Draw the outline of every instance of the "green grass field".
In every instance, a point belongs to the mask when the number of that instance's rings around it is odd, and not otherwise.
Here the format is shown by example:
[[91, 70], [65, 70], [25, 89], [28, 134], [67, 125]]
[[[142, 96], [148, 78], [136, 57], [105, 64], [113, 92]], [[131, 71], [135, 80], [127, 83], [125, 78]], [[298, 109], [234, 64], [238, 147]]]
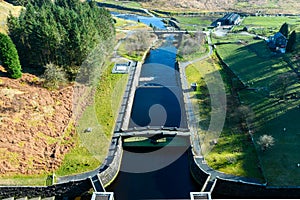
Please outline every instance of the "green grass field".
[[260, 35], [269, 36], [279, 31], [280, 28], [283, 23], [288, 23], [290, 32], [294, 30], [299, 30], [300, 26], [300, 21], [299, 17], [295, 16], [259, 16], [253, 17], [255, 16], [250, 16], [245, 18], [239, 26], [234, 27], [234, 30], [240, 30], [244, 28], [244, 27], [248, 27], [248, 31], [252, 33]]
[[201, 16], [195, 17], [179, 16], [174, 17], [179, 21], [180, 25], [180, 28], [183, 30], [193, 31], [197, 30], [201, 31], [211, 24], [213, 21], [217, 19], [217, 17], [211, 16]]
[[[230, 120], [230, 115], [227, 114], [225, 123], [217, 144], [212, 150], [212, 151], [205, 156], [207, 163], [213, 168], [219, 171], [240, 176], [255, 178], [263, 183], [264, 181], [263, 177], [258, 167], [259, 165], [259, 161], [253, 144], [248, 134], [241, 130], [237, 121]], [[207, 132], [211, 116], [210, 96], [206, 85], [210, 81], [215, 82], [216, 80], [211, 78], [211, 73], [220, 73], [223, 78], [225, 90], [228, 98], [230, 98], [230, 85], [228, 81], [228, 77], [216, 62], [216, 61], [210, 58], [188, 66], [186, 73], [189, 83], [197, 82], [198, 86], [197, 91], [191, 93], [193, 98], [192, 100], [194, 104], [199, 104], [195, 108], [195, 113], [200, 117], [199, 126], [200, 139], [203, 137], [201, 146], [205, 148], [205, 136], [210, 133]], [[234, 108], [230, 109], [234, 111]], [[210, 141], [206, 141], [207, 144]]]
[[[299, 161], [299, 156], [297, 152], [300, 129], [298, 119], [300, 111], [297, 107], [300, 103], [300, 99], [290, 99], [280, 100], [280, 95], [278, 90], [272, 88], [272, 84], [276, 83], [278, 76], [294, 72], [288, 66], [281, 56], [273, 56], [266, 46], [265, 42], [253, 40], [249, 37], [248, 39], [243, 36], [242, 40], [247, 40], [247, 44], [226, 44], [217, 46], [217, 50], [221, 57], [241, 80], [253, 90], [243, 90], [239, 92], [240, 98], [242, 103], [251, 107], [255, 117], [250, 126], [254, 134], [254, 140], [256, 145], [256, 149], [260, 159], [261, 165], [265, 178], [270, 185], [281, 186], [300, 185], [300, 171], [296, 168]], [[275, 140], [275, 145], [270, 149], [264, 152], [260, 148], [256, 143], [259, 137], [264, 134], [272, 135]], [[295, 79], [290, 80], [290, 84], [285, 94], [294, 93], [300, 94], [300, 87], [299, 80]], [[287, 54], [288, 57], [297, 54], [297, 51], [292, 54]], [[283, 128], [289, 130], [283, 133]], [[272, 98], [267, 94], [273, 94]], [[227, 38], [226, 41], [233, 38]], [[219, 37], [218, 40], [223, 41]]]
[[[114, 64], [113, 62], [102, 74], [99, 84], [97, 86], [93, 104], [87, 107], [84, 112], [78, 123], [77, 130], [78, 135], [75, 139], [75, 148], [70, 151], [65, 157], [61, 166], [55, 173], [59, 176], [69, 175], [92, 170], [98, 167], [107, 155], [111, 139], [118, 113], [120, 105], [127, 82], [128, 78], [128, 74], [110, 74]], [[86, 133], [85, 131], [88, 127], [92, 128], [92, 132]]]

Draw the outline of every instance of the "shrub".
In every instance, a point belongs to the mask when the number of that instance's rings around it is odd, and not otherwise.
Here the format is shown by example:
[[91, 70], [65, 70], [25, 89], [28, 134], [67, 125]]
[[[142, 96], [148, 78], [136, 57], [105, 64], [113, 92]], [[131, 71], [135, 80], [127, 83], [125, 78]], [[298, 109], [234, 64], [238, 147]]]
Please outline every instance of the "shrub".
[[60, 67], [53, 65], [55, 64], [50, 63], [45, 66], [46, 69], [43, 75], [44, 80], [44, 84], [43, 84], [45, 88], [52, 89], [58, 89], [60, 85], [65, 84], [67, 81], [65, 72], [60, 69], [58, 68]]
[[22, 76], [21, 67], [18, 54], [15, 46], [10, 37], [4, 34], [0, 33], [0, 61], [2, 61], [2, 64], [8, 73], [10, 77], [15, 78], [19, 78]]
[[262, 150], [265, 151], [269, 148], [274, 145], [275, 142], [273, 137], [270, 135], [265, 135], [267, 134], [260, 136], [258, 142], [257, 142], [261, 147]]

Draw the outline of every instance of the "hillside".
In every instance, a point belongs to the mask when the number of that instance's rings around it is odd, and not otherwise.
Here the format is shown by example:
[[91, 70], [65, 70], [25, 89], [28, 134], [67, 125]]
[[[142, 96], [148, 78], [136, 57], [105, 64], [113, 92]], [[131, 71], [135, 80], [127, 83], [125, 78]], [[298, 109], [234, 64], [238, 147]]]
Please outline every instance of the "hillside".
[[6, 2], [0, 0], [0, 32], [5, 33], [7, 30], [6, 23], [7, 17], [11, 11], [12, 15], [17, 16], [19, 13], [22, 7], [18, 6], [13, 6], [13, 5]]
[[64, 156], [73, 145], [74, 142], [71, 137], [75, 132], [68, 129], [70, 120], [72, 115], [72, 103], [73, 87], [68, 87], [55, 91], [50, 91], [44, 88], [39, 85], [39, 79], [35, 76], [30, 74], [24, 73], [21, 79], [12, 79], [2, 76], [4, 69], [0, 65], [0, 158], [0, 177], [18, 173], [27, 174], [37, 174], [51, 171], [59, 166]]
[[[149, 0], [147, 1], [143, 0], [138, 1], [142, 6], [151, 10], [155, 9], [169, 11], [182, 11], [180, 12], [195, 11], [199, 12], [206, 11], [229, 11], [244, 12], [253, 13], [257, 12], [268, 13], [298, 13], [300, 9], [300, 2], [297, 0]], [[109, 0], [105, 1], [103, 2], [114, 2], [120, 5], [120, 1]]]

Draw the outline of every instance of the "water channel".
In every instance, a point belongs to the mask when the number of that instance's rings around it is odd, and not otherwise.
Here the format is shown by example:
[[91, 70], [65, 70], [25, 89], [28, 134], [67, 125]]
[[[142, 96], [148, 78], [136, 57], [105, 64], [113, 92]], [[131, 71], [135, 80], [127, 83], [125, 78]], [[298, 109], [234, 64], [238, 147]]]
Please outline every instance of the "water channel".
[[[188, 146], [183, 147], [165, 147], [158, 153], [149, 153], [149, 149], [145, 147], [137, 149], [124, 149], [121, 167], [118, 177], [106, 190], [114, 192], [115, 200], [165, 199], [190, 199], [190, 192], [200, 191], [201, 187], [197, 184], [191, 175], [189, 168], [188, 155]], [[151, 50], [149, 55], [143, 64], [139, 83], [134, 99], [129, 127], [170, 127], [187, 128], [186, 114], [184, 109], [183, 98], [178, 70], [176, 68], [176, 56], [177, 50], [174, 44], [174, 36], [168, 35], [165, 39], [165, 43], [157, 49]], [[173, 161], [167, 162], [173, 159]]]

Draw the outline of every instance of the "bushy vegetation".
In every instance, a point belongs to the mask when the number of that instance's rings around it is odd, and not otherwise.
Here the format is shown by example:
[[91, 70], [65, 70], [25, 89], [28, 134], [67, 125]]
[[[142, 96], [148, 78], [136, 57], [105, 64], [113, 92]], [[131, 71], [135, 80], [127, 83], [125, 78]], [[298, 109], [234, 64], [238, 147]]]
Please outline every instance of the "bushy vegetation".
[[20, 59], [22, 66], [38, 67], [42, 67], [49, 63], [62, 67], [67, 73], [70, 79], [74, 79], [76, 73], [79, 67], [87, 57], [92, 50], [99, 44], [105, 42], [106, 50], [111, 49], [115, 31], [113, 25], [113, 20], [110, 14], [107, 10], [98, 7], [95, 2], [81, 2], [78, 0], [62, 0], [50, 1], [38, 0], [29, 2], [21, 13], [19, 17], [10, 16], [8, 22], [9, 34], [14, 42], [20, 55]]
[[46, 68], [45, 73], [44, 71], [43, 78], [45, 79], [44, 83], [44, 87], [51, 89], [58, 89], [60, 85], [65, 83], [67, 82], [65, 73], [59, 67], [54, 65], [51, 63], [49, 64], [47, 64], [45, 68]]
[[22, 76], [21, 67], [19, 59], [18, 53], [15, 46], [12, 41], [7, 35], [0, 33], [0, 60], [2, 63], [2, 64], [7, 71], [10, 77], [11, 76], [13, 78], [19, 78]]
[[154, 41], [156, 36], [154, 34], [150, 34], [148, 31], [144, 30], [138, 30], [125, 39], [125, 42], [121, 44], [118, 50], [118, 54], [122, 56], [132, 60], [139, 61], [141, 60], [145, 52], [150, 46], [153, 41]]
[[196, 32], [195, 34], [191, 34], [183, 35], [183, 38], [180, 46], [178, 50], [178, 52], [177, 59], [180, 61], [188, 60], [192, 60], [200, 57], [205, 53], [207, 49], [205, 45], [204, 45], [206, 41], [205, 38], [205, 34], [204, 34], [201, 32]]

